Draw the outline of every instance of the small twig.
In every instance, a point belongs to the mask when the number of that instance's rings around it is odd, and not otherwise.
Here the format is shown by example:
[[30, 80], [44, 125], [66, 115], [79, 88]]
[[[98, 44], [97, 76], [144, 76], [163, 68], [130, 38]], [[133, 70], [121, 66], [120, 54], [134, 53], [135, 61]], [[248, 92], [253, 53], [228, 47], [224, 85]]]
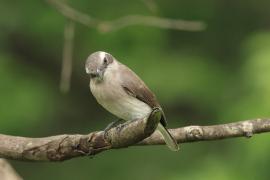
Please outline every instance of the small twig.
[[75, 25], [73, 21], [71, 20], [67, 20], [66, 25], [64, 29], [64, 43], [63, 54], [62, 67], [60, 85], [60, 90], [65, 93], [69, 91], [70, 87], [70, 82], [72, 71], [72, 63], [73, 45], [74, 37]]
[[50, 5], [58, 10], [63, 16], [76, 22], [92, 28], [96, 28], [102, 32], [109, 32], [115, 30], [119, 30], [128, 26], [134, 25], [138, 25], [151, 26], [159, 28], [170, 29], [189, 31], [199, 31], [204, 30], [206, 26], [203, 22], [199, 21], [187, 21], [187, 20], [163, 18], [154, 16], [134, 15], [129, 15], [121, 17], [117, 19], [108, 21], [100, 20], [89, 15], [76, 10], [64, 2], [60, 0], [46, 0]]
[[[93, 132], [87, 135], [63, 135], [41, 138], [29, 138], [4, 135], [0, 135], [0, 157], [3, 157], [18, 160], [45, 161], [60, 161], [81, 156], [93, 155], [111, 149], [126, 147], [133, 145], [153, 145], [164, 144], [164, 141], [158, 132], [154, 132], [150, 137], [148, 137], [156, 127], [156, 123], [160, 115], [154, 114], [152, 119], [148, 120], [127, 122], [109, 130], [105, 135], [104, 131]], [[217, 140], [236, 137], [250, 137], [254, 134], [270, 132], [270, 119], [257, 119], [251, 120], [226, 124], [207, 126], [190, 126], [169, 130], [174, 138], [180, 143], [194, 142], [199, 141]], [[144, 140], [138, 143], [142, 138]]]
[[176, 20], [172, 19], [164, 18], [154, 16], [134, 15], [129, 15], [110, 21], [102, 21], [97, 24], [97, 28], [102, 32], [107, 32], [119, 30], [126, 27], [134, 25], [138, 25], [151, 26], [166, 29], [184, 30], [187, 31], [200, 31], [206, 28], [205, 27], [204, 23], [197, 21]]
[[52, 7], [56, 8], [58, 12], [59, 12], [65, 17], [81, 24], [85, 25], [89, 27], [93, 27], [97, 24], [97, 20], [89, 15], [76, 10], [61, 0], [46, 0]]

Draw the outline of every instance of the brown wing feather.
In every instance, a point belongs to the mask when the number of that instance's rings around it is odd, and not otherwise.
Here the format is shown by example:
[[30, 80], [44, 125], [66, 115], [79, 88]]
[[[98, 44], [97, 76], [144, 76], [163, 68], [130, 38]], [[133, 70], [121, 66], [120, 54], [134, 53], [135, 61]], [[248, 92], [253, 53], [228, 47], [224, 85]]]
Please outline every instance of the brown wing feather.
[[152, 109], [156, 108], [160, 108], [162, 111], [162, 117], [160, 121], [163, 126], [165, 126], [167, 125], [166, 118], [162, 109], [154, 94], [151, 91], [139, 77], [131, 70], [127, 67], [125, 65], [121, 64], [120, 66], [121, 72], [121, 78], [122, 86], [126, 93], [140, 100], [149, 105]]

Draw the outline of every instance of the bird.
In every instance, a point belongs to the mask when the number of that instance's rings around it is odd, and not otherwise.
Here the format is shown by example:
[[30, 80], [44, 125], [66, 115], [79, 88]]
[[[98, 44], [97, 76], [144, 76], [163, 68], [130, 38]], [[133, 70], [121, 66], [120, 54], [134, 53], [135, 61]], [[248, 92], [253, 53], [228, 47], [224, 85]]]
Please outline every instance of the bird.
[[157, 130], [159, 131], [170, 150], [175, 151], [179, 151], [179, 146], [166, 127], [167, 123], [165, 115], [155, 95], [147, 86], [141, 78], [128, 67], [120, 62], [114, 57], [110, 54], [106, 52], [102, 51], [98, 51], [89, 55], [85, 63], [85, 67], [86, 73], [90, 75], [90, 89], [93, 95], [99, 104], [108, 111], [114, 115], [122, 120], [129, 121], [137, 120], [139, 119], [148, 118], [153, 110], [153, 109], [158, 108], [160, 109], [162, 115], [160, 121], [157, 126]]

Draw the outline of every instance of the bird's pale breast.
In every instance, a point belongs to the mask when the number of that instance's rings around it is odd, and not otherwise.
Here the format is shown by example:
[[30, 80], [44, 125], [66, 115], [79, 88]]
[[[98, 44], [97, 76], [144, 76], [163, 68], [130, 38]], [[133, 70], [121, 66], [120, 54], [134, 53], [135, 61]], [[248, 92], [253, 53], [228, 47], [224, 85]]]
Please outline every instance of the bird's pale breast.
[[121, 85], [121, 84], [122, 83], [117, 81], [121, 78], [116, 77], [118, 76], [117, 72], [109, 71], [107, 71], [103, 81], [99, 83], [92, 81], [90, 83], [90, 88], [92, 93], [100, 105], [101, 105], [107, 110], [116, 116], [122, 119], [127, 120], [132, 120], [141, 119], [147, 117], [148, 117], [152, 110], [151, 107], [136, 98], [129, 95], [125, 92]]

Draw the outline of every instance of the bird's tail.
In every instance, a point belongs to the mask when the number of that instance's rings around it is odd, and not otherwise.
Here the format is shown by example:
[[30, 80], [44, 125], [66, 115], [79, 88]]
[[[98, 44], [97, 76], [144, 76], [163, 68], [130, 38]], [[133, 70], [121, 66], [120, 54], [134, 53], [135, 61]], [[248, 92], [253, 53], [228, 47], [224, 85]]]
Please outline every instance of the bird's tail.
[[164, 140], [167, 146], [173, 151], [178, 151], [179, 149], [179, 147], [176, 141], [165, 127], [160, 123], [159, 123], [157, 127], [158, 130], [163, 137]]

